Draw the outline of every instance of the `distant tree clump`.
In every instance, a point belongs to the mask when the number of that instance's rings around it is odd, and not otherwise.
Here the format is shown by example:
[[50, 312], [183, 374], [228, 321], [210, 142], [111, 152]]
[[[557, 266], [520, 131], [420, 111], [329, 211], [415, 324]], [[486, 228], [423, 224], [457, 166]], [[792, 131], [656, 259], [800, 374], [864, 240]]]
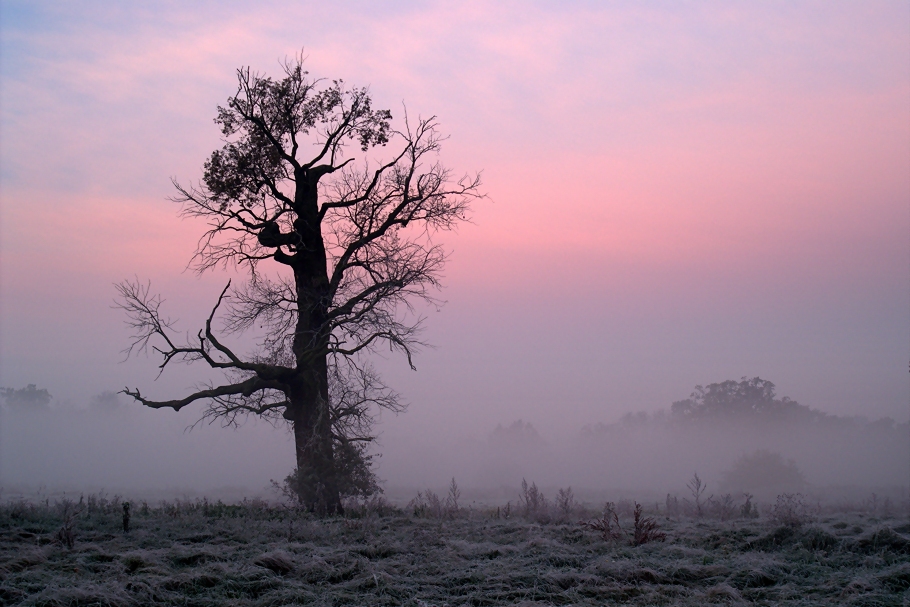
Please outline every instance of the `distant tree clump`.
[[793, 460], [785, 460], [781, 454], [764, 450], [758, 450], [753, 453], [741, 456], [730, 469], [723, 473], [720, 485], [722, 490], [735, 493], [746, 492], [767, 496], [787, 492], [793, 493], [805, 490], [807, 484], [806, 479]]
[[604, 436], [619, 438], [656, 429], [670, 430], [685, 427], [710, 426], [715, 422], [745, 423], [750, 426], [758, 423], [787, 424], [848, 432], [861, 431], [878, 433], [886, 440], [904, 440], [909, 422], [899, 423], [888, 417], [872, 421], [860, 416], [839, 416], [825, 413], [801, 404], [788, 397], [777, 397], [774, 383], [757, 377], [750, 378], [744, 377], [740, 381], [730, 380], [705, 386], [697, 385], [688, 399], [673, 402], [669, 411], [663, 410], [650, 413], [642, 411], [624, 413], [619, 420], [609, 423], [602, 422], [586, 425], [580, 434], [588, 440]]
[[543, 439], [531, 423], [520, 419], [507, 426], [503, 426], [499, 423], [491, 434], [490, 439], [495, 445], [513, 448], [534, 448], [539, 447], [545, 444]]
[[730, 380], [705, 386], [698, 385], [688, 399], [674, 402], [671, 407], [671, 416], [676, 420], [722, 420], [748, 417], [758, 419], [782, 419], [806, 421], [824, 418], [824, 414], [813, 410], [787, 397], [776, 398], [775, 386], [772, 382], [756, 377], [750, 379], [743, 377], [740, 381]]
[[29, 384], [24, 388], [19, 389], [7, 388], [0, 388], [0, 394], [6, 406], [11, 409], [35, 411], [36, 410], [45, 410], [49, 408], [49, 404], [52, 398], [47, 389], [38, 389], [35, 384]]

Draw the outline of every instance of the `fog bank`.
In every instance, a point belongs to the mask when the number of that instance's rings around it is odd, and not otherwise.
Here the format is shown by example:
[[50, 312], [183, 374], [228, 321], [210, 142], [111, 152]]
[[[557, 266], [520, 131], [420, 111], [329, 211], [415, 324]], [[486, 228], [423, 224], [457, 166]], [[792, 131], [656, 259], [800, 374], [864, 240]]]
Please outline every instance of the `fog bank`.
[[[551, 497], [557, 489], [571, 486], [579, 500], [594, 502], [626, 496], [661, 500], [667, 493], [688, 496], [686, 484], [695, 472], [707, 483], [709, 494], [748, 492], [768, 501], [776, 492], [792, 490], [826, 500], [859, 500], [874, 492], [902, 499], [910, 479], [910, 423], [829, 416], [813, 413], [805, 419], [724, 419], [682, 420], [670, 412], [629, 414], [612, 422], [581, 425], [573, 435], [560, 436], [521, 420], [495, 426], [478, 426], [474, 433], [448, 434], [445, 428], [411, 433], [404, 417], [394, 418], [379, 427], [377, 470], [388, 499], [401, 504], [426, 488], [442, 493], [454, 477], [468, 498], [485, 503], [515, 502], [522, 479], [535, 483]], [[282, 480], [293, 467], [293, 442], [286, 428], [251, 419], [237, 429], [205, 424], [188, 427], [196, 419], [192, 413], [148, 409], [115, 401], [80, 409], [58, 406], [31, 411], [7, 407], [0, 412], [0, 483], [4, 496], [94, 492], [162, 499], [206, 497], [233, 500], [256, 496], [276, 499], [269, 480]], [[739, 487], [729, 473], [739, 463], [758, 452], [794, 466], [800, 476], [796, 486], [783, 480], [747, 480]]]

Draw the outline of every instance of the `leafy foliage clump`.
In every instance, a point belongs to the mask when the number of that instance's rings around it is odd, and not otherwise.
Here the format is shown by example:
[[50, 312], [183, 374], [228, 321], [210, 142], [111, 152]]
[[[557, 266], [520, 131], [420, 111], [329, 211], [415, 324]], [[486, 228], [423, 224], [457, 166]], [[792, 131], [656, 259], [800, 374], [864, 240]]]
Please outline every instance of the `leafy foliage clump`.
[[[349, 442], [338, 442], [335, 447], [335, 455], [336, 477], [339, 481], [339, 492], [342, 498], [359, 498], [364, 499], [382, 493], [378, 478], [372, 466], [374, 455], [368, 453], [366, 445]], [[302, 484], [318, 482], [318, 478], [306, 478], [307, 474], [299, 468], [291, 472], [280, 485], [273, 480], [272, 483], [279, 493], [295, 502], [300, 499]]]

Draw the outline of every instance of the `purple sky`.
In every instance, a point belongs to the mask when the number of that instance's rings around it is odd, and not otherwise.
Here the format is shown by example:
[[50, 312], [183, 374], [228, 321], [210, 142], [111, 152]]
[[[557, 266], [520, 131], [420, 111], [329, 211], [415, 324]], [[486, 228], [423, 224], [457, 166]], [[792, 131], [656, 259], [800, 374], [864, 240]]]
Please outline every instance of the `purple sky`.
[[184, 273], [201, 227], [177, 217], [170, 180], [195, 181], [208, 154], [220, 145], [214, 109], [234, 91], [237, 66], [278, 75], [280, 60], [304, 50], [312, 75], [370, 86], [376, 106], [437, 117], [448, 134], [442, 160], [461, 173], [482, 170], [489, 200], [475, 205], [474, 221], [446, 240], [454, 252], [446, 273], [443, 311], [430, 313], [425, 338], [437, 347], [417, 357], [418, 373], [395, 357], [378, 364], [411, 405], [409, 413], [386, 421], [387, 437], [414, 431], [481, 432], [521, 417], [554, 436], [637, 409], [656, 410], [688, 395], [694, 385], [758, 375], [777, 383], [779, 393], [829, 413], [908, 418], [910, 326], [910, 6], [907, 2], [643, 3], [562, 2], [558, 3], [51, 2], [3, 2], [0, 50], [0, 386], [46, 386], [59, 402], [82, 403], [101, 391], [136, 385], [153, 397], [173, 398], [203, 376], [184, 368], [156, 377], [152, 358], [119, 363], [129, 335], [112, 303], [114, 282], [137, 276], [164, 294], [182, 329], [194, 331], [228, 276]]

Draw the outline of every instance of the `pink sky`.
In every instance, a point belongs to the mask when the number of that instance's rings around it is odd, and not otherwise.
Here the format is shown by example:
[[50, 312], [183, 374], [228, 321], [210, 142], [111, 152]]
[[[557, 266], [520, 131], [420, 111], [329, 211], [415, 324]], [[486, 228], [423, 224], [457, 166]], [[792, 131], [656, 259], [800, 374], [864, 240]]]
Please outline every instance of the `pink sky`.
[[416, 375], [399, 359], [380, 363], [413, 407], [399, 422], [402, 428], [462, 423], [479, 414], [488, 426], [520, 417], [567, 431], [632, 410], [665, 408], [700, 384], [757, 374], [778, 384], [780, 393], [829, 412], [907, 418], [910, 287], [910, 6], [906, 2], [728, 3], [399, 3], [226, 3], [57, 3], [12, 1], [2, 5], [0, 193], [0, 386], [46, 385], [58, 399], [78, 401], [128, 383], [172, 398], [194, 381], [190, 370], [181, 370], [154, 383], [152, 360], [117, 364], [128, 334], [112, 304], [114, 282], [133, 276], [152, 280], [190, 331], [227, 277], [181, 273], [194, 248], [199, 226], [177, 218], [169, 179], [196, 180], [207, 155], [219, 145], [214, 108], [234, 91], [234, 69], [243, 65], [277, 75], [280, 59], [305, 49], [311, 74], [370, 86], [377, 106], [437, 116], [450, 137], [442, 159], [458, 171], [482, 170], [489, 201], [476, 204], [473, 223], [446, 240], [455, 251], [447, 269], [444, 311], [430, 314], [426, 339], [439, 347], [421, 354]]

